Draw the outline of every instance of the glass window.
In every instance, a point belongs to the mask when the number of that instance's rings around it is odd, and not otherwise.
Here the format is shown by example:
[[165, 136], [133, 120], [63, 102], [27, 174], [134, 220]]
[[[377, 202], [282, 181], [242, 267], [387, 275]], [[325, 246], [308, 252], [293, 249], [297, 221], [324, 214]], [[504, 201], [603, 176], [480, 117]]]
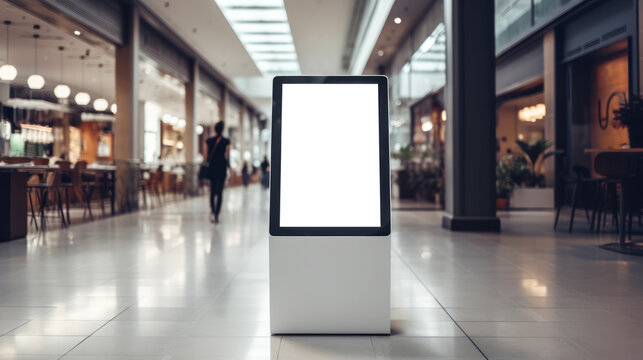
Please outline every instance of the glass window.
[[446, 81], [446, 43], [445, 26], [441, 22], [425, 40], [418, 50], [413, 55], [410, 62], [410, 97], [414, 99], [419, 99], [430, 93], [439, 89], [445, 85]]
[[544, 20], [548, 18], [562, 7], [570, 2], [570, 0], [534, 0], [534, 18], [535, 24], [541, 23]]
[[397, 153], [411, 144], [411, 116], [410, 105], [429, 94], [441, 89], [446, 84], [446, 29], [444, 24], [440, 23], [424, 41], [418, 50], [413, 54], [408, 62], [401, 68], [400, 72], [391, 76], [391, 153]]
[[532, 7], [531, 0], [495, 0], [495, 25], [496, 47], [497, 49], [502, 47], [514, 39], [528, 30], [532, 27]]

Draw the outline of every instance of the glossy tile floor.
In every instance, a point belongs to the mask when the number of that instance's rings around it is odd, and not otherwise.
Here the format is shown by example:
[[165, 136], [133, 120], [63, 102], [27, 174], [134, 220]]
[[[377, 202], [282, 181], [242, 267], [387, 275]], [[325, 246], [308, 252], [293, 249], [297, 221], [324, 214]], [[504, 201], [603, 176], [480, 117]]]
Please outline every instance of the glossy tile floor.
[[596, 244], [613, 240], [614, 235], [593, 236], [579, 222], [575, 235], [550, 230], [553, 216], [548, 212], [515, 212], [502, 214], [504, 231], [500, 234], [449, 233], [440, 229], [440, 211], [394, 211], [392, 307], [392, 336], [269, 336], [267, 242], [268, 196], [257, 187], [227, 190], [222, 224], [215, 226], [208, 222], [207, 199], [199, 198], [173, 203], [165, 207], [73, 226], [68, 230], [55, 230], [24, 240], [0, 244], [0, 359], [152, 359], [156, 360], [245, 359], [578, 359], [642, 359], [643, 348], [643, 259], [598, 250]]

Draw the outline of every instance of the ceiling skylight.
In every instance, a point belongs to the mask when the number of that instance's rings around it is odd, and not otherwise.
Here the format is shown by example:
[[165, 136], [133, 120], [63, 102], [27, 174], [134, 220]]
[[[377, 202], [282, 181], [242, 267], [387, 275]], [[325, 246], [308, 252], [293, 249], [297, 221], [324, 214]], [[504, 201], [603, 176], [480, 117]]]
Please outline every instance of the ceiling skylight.
[[300, 70], [283, 0], [214, 0], [217, 4], [260, 71], [264, 74], [279, 74], [283, 73], [294, 74], [299, 74]]

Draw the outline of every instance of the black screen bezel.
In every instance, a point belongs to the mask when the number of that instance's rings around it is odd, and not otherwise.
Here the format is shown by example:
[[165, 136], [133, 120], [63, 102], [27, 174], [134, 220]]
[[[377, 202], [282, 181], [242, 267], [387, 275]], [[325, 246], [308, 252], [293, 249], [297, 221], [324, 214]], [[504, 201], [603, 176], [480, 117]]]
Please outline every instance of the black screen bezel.
[[[385, 236], [390, 235], [391, 228], [390, 223], [390, 175], [389, 152], [389, 126], [388, 103], [388, 82], [386, 76], [278, 76], [273, 79], [272, 122], [271, 166], [270, 205], [270, 218], [269, 233], [273, 236]], [[379, 227], [280, 227], [280, 186], [281, 164], [281, 124], [282, 102], [282, 84], [378, 84], [379, 120], [380, 198], [380, 215], [381, 219]], [[329, 176], [337, 176], [337, 174], [329, 174]]]

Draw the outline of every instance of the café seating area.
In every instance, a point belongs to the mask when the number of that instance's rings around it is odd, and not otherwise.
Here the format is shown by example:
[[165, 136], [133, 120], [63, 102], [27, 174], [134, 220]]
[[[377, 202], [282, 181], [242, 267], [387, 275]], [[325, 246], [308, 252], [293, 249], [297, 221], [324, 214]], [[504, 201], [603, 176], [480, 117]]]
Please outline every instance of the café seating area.
[[[1, 157], [0, 162], [0, 175], [10, 178], [11, 192], [18, 192], [17, 196], [2, 204], [12, 213], [11, 219], [5, 219], [13, 226], [27, 218], [27, 232], [42, 232], [52, 227], [67, 228], [73, 223], [84, 222], [115, 214], [115, 165], [89, 164], [84, 160], [73, 162], [39, 157]], [[148, 209], [162, 206], [172, 201], [183, 199], [185, 195], [183, 175], [176, 168], [166, 172], [162, 164], [157, 167], [141, 167], [139, 195], [139, 207]]]
[[[583, 166], [572, 166], [574, 176], [563, 176], [566, 191], [564, 195], [571, 193], [571, 213], [567, 230], [572, 233], [577, 210], [583, 210], [591, 231], [597, 233], [615, 231], [618, 235], [618, 242], [611, 244], [605, 244], [603, 248], [636, 254], [643, 253], [637, 245], [636, 240], [632, 241], [634, 233], [642, 227], [641, 212], [643, 204], [640, 194], [641, 177], [641, 156], [643, 152], [639, 149], [586, 149], [585, 152], [592, 155], [593, 172]], [[564, 201], [558, 201], [553, 229], [557, 228]], [[638, 228], [633, 227], [636, 219], [638, 223]]]
[[110, 208], [110, 214], [114, 214], [114, 177], [115, 167], [111, 165], [88, 165], [86, 161], [78, 161], [73, 164], [69, 161], [59, 160], [54, 161], [47, 158], [3, 157], [0, 161], [0, 166], [5, 170], [11, 172], [25, 174], [27, 178], [25, 187], [29, 220], [29, 224], [37, 231], [42, 231], [55, 222], [62, 227], [68, 227], [72, 220], [72, 213], [80, 211], [78, 219], [82, 221], [95, 219], [95, 209], [100, 209], [102, 217], [107, 215], [106, 208]]
[[169, 201], [183, 199], [185, 196], [183, 175], [175, 171], [164, 171], [164, 166], [160, 165], [155, 168], [146, 167], [141, 169], [139, 184], [139, 206], [146, 208], [152, 208], [160, 206]]

